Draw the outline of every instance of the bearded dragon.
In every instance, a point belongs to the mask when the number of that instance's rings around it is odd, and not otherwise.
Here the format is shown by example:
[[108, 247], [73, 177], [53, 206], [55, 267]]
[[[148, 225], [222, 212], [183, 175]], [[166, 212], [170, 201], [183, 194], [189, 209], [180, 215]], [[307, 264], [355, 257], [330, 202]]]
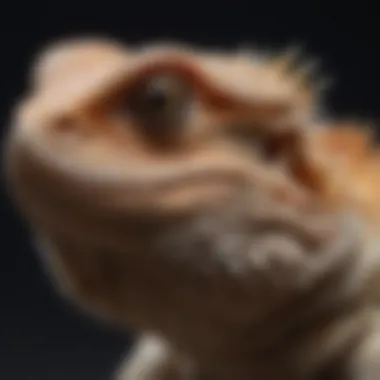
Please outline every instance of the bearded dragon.
[[376, 380], [380, 369], [380, 322], [377, 316], [378, 294], [376, 290], [379, 265], [379, 154], [367, 129], [359, 123], [323, 119], [317, 114], [322, 98], [318, 84], [292, 54], [275, 56], [246, 51], [213, 51], [172, 43], [129, 47], [109, 40], [79, 39], [57, 43], [46, 48], [32, 66], [28, 91], [14, 108], [5, 150], [7, 179], [14, 202], [29, 228], [45, 264], [62, 294], [84, 310], [111, 323], [135, 329], [141, 337], [133, 353], [123, 362], [116, 374], [118, 380], [304, 380], [331, 379]]

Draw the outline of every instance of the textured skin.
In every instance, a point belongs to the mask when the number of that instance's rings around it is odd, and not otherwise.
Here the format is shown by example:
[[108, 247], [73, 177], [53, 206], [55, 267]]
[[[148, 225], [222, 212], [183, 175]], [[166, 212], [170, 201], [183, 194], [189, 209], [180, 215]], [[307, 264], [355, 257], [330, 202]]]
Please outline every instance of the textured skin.
[[[79, 40], [58, 44], [44, 52], [32, 70], [30, 91], [15, 109], [6, 148], [8, 181], [16, 204], [31, 229], [45, 263], [61, 292], [87, 311], [109, 321], [138, 330], [142, 337], [133, 355], [122, 364], [115, 377], [119, 380], [235, 380], [255, 379], [282, 380], [375, 380], [380, 369], [380, 344], [377, 308], [379, 270], [377, 152], [370, 149], [370, 136], [357, 126], [341, 122], [341, 129], [315, 118], [319, 92], [301, 68], [290, 70], [289, 56], [273, 59], [250, 53], [229, 54], [195, 50], [171, 44], [132, 49], [107, 41]], [[164, 83], [165, 106], [149, 98], [148, 85]]]

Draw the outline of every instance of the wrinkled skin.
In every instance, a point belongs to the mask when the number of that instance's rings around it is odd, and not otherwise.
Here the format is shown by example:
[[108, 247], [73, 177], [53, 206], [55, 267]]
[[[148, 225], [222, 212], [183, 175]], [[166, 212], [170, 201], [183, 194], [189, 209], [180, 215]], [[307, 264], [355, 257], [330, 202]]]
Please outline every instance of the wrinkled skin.
[[136, 329], [142, 337], [134, 353], [116, 373], [119, 380], [242, 380], [249, 379], [288, 380], [331, 379], [375, 380], [379, 362], [376, 310], [368, 289], [369, 268], [373, 268], [376, 241], [368, 238], [367, 221], [356, 207], [335, 202], [324, 190], [323, 180], [308, 154], [312, 151], [314, 98], [311, 89], [300, 87], [292, 76], [280, 75], [281, 68], [251, 58], [196, 52], [173, 46], [134, 51], [103, 41], [73, 41], [50, 50], [43, 55], [32, 76], [32, 90], [15, 111], [6, 148], [8, 181], [15, 202], [30, 228], [47, 267], [62, 293], [89, 312], [110, 322]]

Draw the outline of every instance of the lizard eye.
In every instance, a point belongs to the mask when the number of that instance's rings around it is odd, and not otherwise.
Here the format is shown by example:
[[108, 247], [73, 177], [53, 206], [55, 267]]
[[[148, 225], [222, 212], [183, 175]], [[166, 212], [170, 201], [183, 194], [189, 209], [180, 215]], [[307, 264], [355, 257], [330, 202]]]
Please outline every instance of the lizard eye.
[[186, 116], [187, 116], [193, 101], [193, 92], [190, 84], [182, 78], [172, 75], [160, 75], [149, 79], [139, 85], [132, 93], [129, 103], [129, 107], [134, 117], [144, 130], [152, 134], [159, 134], [172, 133], [178, 130], [181, 130], [181, 126], [186, 123]]
[[142, 90], [142, 100], [152, 113], [163, 112], [165, 109], [170, 108], [171, 104], [175, 103], [178, 99], [177, 95], [182, 95], [176, 93], [180, 90], [179, 86], [180, 84], [172, 78], [168, 77], [158, 77], [145, 84], [144, 88]]

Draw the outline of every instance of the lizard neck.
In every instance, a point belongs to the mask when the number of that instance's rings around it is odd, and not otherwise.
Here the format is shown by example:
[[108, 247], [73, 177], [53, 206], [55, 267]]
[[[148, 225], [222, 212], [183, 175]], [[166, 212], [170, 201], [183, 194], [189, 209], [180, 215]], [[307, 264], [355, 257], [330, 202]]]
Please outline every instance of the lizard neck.
[[[236, 380], [258, 377], [272, 380], [303, 379], [304, 374], [319, 369], [328, 358], [345, 350], [360, 332], [354, 327], [358, 319], [357, 290], [352, 284], [356, 266], [352, 257], [328, 268], [323, 274], [302, 285], [299, 269], [291, 262], [283, 262], [272, 275], [268, 273], [274, 269], [251, 264], [253, 242], [265, 237], [263, 229], [257, 234], [247, 227], [247, 219], [241, 214], [226, 209], [204, 217], [197, 216], [192, 219], [160, 220], [134, 224], [125, 230], [128, 221], [123, 220], [123, 225], [108, 223], [107, 228], [102, 224], [102, 235], [96, 233], [96, 222], [91, 230], [92, 239], [83, 239], [83, 231], [77, 238], [71, 233], [50, 230], [45, 241], [49, 266], [60, 279], [66, 291], [88, 309], [125, 326], [162, 335], [174, 347], [194, 362], [201, 373], [211, 379]], [[120, 244], [112, 237], [122, 231]], [[280, 256], [286, 258], [286, 241]], [[260, 256], [260, 246], [256, 244], [255, 255]], [[276, 282], [277, 275], [283, 282]]]

